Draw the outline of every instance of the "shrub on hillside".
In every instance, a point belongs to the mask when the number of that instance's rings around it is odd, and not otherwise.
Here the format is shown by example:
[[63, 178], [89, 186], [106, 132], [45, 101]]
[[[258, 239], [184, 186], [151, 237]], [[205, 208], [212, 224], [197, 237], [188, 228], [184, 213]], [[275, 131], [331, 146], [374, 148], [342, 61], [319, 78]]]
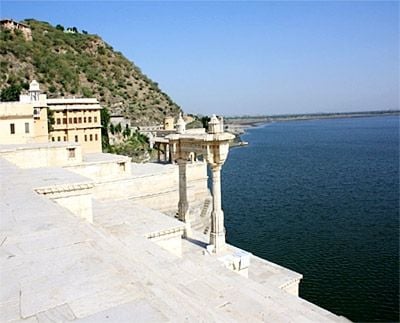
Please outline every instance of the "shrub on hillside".
[[19, 96], [21, 92], [22, 88], [22, 86], [18, 84], [11, 84], [11, 85], [1, 91], [0, 96], [0, 100], [3, 102], [19, 101]]

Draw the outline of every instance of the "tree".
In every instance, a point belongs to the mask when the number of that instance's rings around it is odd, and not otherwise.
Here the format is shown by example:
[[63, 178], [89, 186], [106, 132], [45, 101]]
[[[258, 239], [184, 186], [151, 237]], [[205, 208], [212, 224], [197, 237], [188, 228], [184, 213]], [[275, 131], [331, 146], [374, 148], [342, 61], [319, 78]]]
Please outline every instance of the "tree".
[[127, 123], [123, 132], [123, 136], [125, 137], [129, 137], [131, 134], [131, 130], [128, 125]]
[[72, 27], [72, 30], [74, 33], [78, 33], [78, 29], [76, 27]]
[[100, 110], [101, 116], [101, 123], [102, 127], [101, 131], [102, 141], [102, 147], [104, 150], [108, 150], [110, 146], [109, 144], [108, 127], [110, 120], [110, 116], [109, 111], [105, 108], [104, 108]]
[[53, 125], [55, 124], [54, 111], [49, 109], [47, 106], [47, 116], [48, 130], [49, 132], [53, 130]]
[[111, 151], [114, 153], [129, 156], [135, 161], [140, 162], [149, 158], [149, 148], [148, 139], [145, 135], [141, 134], [137, 131], [132, 133], [130, 137], [122, 142], [118, 143], [111, 147]]
[[58, 24], [57, 23], [56, 28], [57, 30], [64, 31], [64, 27], [62, 25]]
[[203, 125], [203, 127], [207, 129], [208, 127], [208, 122], [211, 120], [210, 117], [206, 116], [203, 116], [201, 119], [201, 121]]
[[29, 83], [27, 82], [22, 82], [21, 84], [21, 88], [25, 89], [26, 90], [30, 89], [29, 88]]
[[22, 88], [21, 85], [13, 84], [11, 84], [11, 85], [1, 91], [0, 96], [0, 100], [3, 102], [17, 101], [19, 100], [19, 96], [21, 92]]
[[115, 128], [115, 132], [117, 133], [121, 133], [122, 129], [122, 127], [120, 123], [119, 122]]
[[110, 132], [114, 135], [115, 131], [114, 124], [111, 123], [109, 127]]
[[93, 95], [93, 93], [90, 88], [86, 87], [82, 86], [84, 87], [81, 87], [81, 90], [83, 97], [92, 97]]
[[86, 35], [89, 33], [85, 30], [82, 30], [82, 33]]

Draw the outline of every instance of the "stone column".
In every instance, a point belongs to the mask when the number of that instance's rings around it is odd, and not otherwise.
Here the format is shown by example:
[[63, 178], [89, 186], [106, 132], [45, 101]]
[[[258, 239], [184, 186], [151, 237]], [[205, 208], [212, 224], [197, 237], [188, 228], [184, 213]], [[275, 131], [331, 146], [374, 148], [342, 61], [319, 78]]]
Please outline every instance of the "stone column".
[[187, 195], [187, 180], [186, 176], [187, 160], [179, 158], [177, 161], [179, 169], [179, 191], [178, 214], [178, 219], [186, 223], [186, 229], [185, 236], [188, 237], [191, 232], [189, 215], [188, 208], [189, 210]]
[[211, 223], [210, 244], [214, 246], [213, 252], [218, 253], [225, 249], [225, 238], [224, 215], [221, 205], [221, 170], [222, 164], [211, 164], [212, 178], [212, 188], [213, 204], [213, 208], [211, 216]]
[[169, 144], [165, 144], [165, 161], [168, 162], [170, 161], [170, 155], [169, 148]]

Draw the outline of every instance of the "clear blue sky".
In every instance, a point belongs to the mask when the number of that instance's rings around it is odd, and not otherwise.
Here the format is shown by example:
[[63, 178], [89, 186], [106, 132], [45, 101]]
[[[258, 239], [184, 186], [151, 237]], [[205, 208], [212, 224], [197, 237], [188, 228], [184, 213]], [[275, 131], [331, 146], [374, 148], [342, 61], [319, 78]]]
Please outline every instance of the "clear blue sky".
[[1, 1], [1, 18], [12, 18], [16, 20], [31, 18], [47, 21], [54, 25], [74, 26], [99, 35], [112, 46], [133, 61], [183, 108], [185, 112], [207, 114], [214, 113], [230, 115], [296, 113], [399, 109], [399, 5], [398, 1], [388, 2], [353, 1], [285, 2], [184, 2], [76, 1], [60, 2], [20, 1]]

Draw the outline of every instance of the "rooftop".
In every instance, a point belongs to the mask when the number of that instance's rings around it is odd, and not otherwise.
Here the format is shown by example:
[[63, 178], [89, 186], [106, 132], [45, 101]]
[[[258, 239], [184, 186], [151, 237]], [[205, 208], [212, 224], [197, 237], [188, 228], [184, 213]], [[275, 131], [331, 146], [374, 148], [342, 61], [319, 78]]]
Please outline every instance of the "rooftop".
[[47, 103], [51, 105], [56, 105], [61, 104], [59, 105], [70, 104], [99, 104], [99, 103], [96, 98], [55, 98], [53, 99], [47, 99]]
[[28, 150], [52, 147], [57, 147], [62, 148], [67, 146], [70, 147], [76, 147], [80, 146], [78, 143], [74, 142], [45, 142], [41, 143], [37, 143], [19, 144], [0, 144], [0, 152], [10, 151], [21, 150], [27, 149]]
[[112, 154], [106, 153], [88, 153], [83, 156], [83, 161], [89, 163], [97, 163], [110, 162], [114, 162], [125, 161], [130, 160], [130, 158], [126, 156]]

